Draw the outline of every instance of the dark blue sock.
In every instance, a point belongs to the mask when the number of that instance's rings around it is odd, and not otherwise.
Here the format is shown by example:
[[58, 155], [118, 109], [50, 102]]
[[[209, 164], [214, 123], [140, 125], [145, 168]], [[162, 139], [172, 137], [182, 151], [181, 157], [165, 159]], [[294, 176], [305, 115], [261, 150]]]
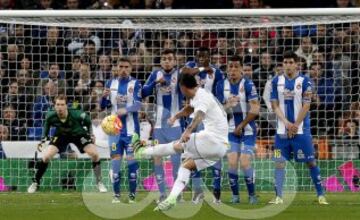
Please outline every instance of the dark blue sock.
[[231, 169], [229, 168], [228, 172], [230, 188], [231, 188], [233, 196], [234, 195], [239, 195], [239, 190], [238, 177], [238, 173], [237, 169]]
[[201, 172], [199, 171], [194, 171], [194, 173], [193, 171], [191, 175], [192, 181], [192, 185], [193, 189], [191, 189], [195, 192], [202, 192], [202, 188], [201, 183], [202, 185]]
[[112, 159], [111, 162], [112, 169], [113, 175], [112, 173], [113, 185], [113, 190], [115, 195], [120, 195], [120, 184], [121, 172], [120, 174], [121, 166], [121, 159]]
[[247, 188], [249, 196], [251, 196], [255, 195], [255, 191], [254, 176], [254, 172], [253, 168], [250, 168], [243, 170], [244, 174], [244, 178]]
[[310, 170], [310, 174], [316, 190], [318, 196], [324, 195], [324, 194], [321, 182], [320, 170], [318, 166], [314, 166], [316, 167], [311, 167]]
[[156, 165], [155, 163], [154, 168], [154, 169], [156, 180], [158, 185], [159, 191], [161, 195], [165, 195], [166, 193], [166, 188], [165, 183], [164, 172], [162, 164], [160, 165]]
[[213, 189], [216, 190], [221, 190], [221, 162], [219, 161], [212, 166], [213, 182]]
[[276, 196], [282, 197], [283, 193], [283, 186], [285, 178], [285, 169], [283, 169], [275, 168], [275, 186]]
[[173, 180], [175, 181], [177, 178], [178, 171], [181, 163], [181, 154], [174, 154], [176, 155], [171, 155], [172, 169]]
[[128, 160], [128, 174], [129, 188], [129, 192], [133, 194], [137, 193], [136, 192], [137, 182], [137, 178], [138, 162], [135, 160]]

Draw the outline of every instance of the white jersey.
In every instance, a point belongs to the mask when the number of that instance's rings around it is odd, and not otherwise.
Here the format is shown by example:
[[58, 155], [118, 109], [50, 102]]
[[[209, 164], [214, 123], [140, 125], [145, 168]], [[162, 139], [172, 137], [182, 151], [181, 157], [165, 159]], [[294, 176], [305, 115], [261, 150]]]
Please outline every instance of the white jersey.
[[216, 137], [227, 142], [228, 138], [228, 130], [227, 115], [219, 101], [212, 94], [212, 93], [202, 88], [199, 88], [196, 93], [194, 97], [190, 101], [190, 106], [194, 108], [195, 115], [197, 111], [201, 111], [205, 113], [205, 117], [203, 121], [204, 127], [204, 131], [211, 133]]

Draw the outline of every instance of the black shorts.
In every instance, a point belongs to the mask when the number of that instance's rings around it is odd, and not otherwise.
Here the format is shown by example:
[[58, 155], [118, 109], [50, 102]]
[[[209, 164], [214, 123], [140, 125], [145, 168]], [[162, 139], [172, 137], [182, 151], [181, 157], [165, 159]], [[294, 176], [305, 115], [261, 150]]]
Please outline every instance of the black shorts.
[[66, 152], [67, 148], [70, 143], [72, 143], [78, 148], [81, 153], [85, 153], [84, 150], [85, 146], [92, 143], [91, 137], [88, 135], [81, 135], [77, 136], [55, 136], [51, 138], [49, 145], [53, 145], [58, 148], [60, 154], [61, 153]]

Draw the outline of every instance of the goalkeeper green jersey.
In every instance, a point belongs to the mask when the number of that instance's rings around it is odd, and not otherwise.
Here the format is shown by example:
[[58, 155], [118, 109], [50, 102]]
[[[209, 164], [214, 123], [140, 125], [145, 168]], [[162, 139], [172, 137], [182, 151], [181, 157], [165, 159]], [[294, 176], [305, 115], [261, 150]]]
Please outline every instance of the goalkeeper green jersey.
[[56, 131], [54, 136], [77, 136], [90, 135], [92, 134], [91, 127], [92, 127], [91, 122], [89, 115], [82, 111], [73, 109], [68, 109], [68, 115], [65, 121], [61, 121], [56, 112], [56, 111], [52, 110], [48, 111], [45, 122], [44, 127], [43, 134], [43, 138], [48, 138], [49, 132], [51, 127], [55, 127]]

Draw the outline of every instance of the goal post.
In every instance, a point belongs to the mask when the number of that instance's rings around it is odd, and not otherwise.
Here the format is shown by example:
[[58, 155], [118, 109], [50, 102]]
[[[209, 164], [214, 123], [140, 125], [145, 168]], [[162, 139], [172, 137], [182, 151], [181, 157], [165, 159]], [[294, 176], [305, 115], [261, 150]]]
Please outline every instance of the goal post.
[[[53, 106], [51, 99], [55, 95], [65, 91], [70, 98], [72, 106], [83, 109], [92, 116], [94, 129], [98, 129], [99, 122], [107, 113], [100, 110], [98, 104], [105, 81], [111, 76], [113, 67], [119, 57], [128, 56], [133, 66], [132, 76], [145, 83], [150, 73], [160, 67], [160, 50], [173, 49], [176, 53], [178, 66], [183, 67], [187, 61], [195, 59], [197, 47], [208, 47], [211, 52], [211, 63], [219, 67], [226, 74], [227, 60], [234, 55], [240, 56], [244, 64], [243, 74], [253, 79], [261, 100], [261, 112], [257, 120], [258, 132], [255, 166], [258, 190], [269, 191], [273, 189], [273, 165], [272, 158], [275, 117], [269, 106], [269, 91], [266, 87], [271, 79], [282, 71], [282, 54], [287, 50], [296, 51], [300, 58], [299, 72], [310, 77], [315, 86], [311, 109], [311, 129], [326, 190], [335, 191], [345, 188], [354, 191], [352, 180], [360, 170], [359, 150], [360, 142], [360, 70], [360, 8], [339, 9], [327, 8], [323, 9], [254, 9], [200, 10], [99, 10], [73, 11], [54, 10], [30, 11], [0, 11], [0, 76], [1, 106], [0, 123], [9, 134], [2, 139], [3, 159], [0, 159], [0, 177], [6, 187], [0, 189], [24, 191], [30, 182], [34, 169], [32, 155], [39, 139], [46, 111]], [[92, 168], [87, 158], [78, 157], [79, 152], [70, 150], [67, 154], [55, 159], [45, 177], [44, 189], [60, 190], [70, 178], [79, 189]], [[140, 161], [139, 189], [155, 189], [148, 185], [153, 179], [152, 161]], [[312, 185], [305, 164], [296, 164], [297, 174], [296, 184], [299, 190], [312, 190]], [[110, 167], [106, 146], [106, 137], [101, 136], [98, 145], [103, 157], [103, 177], [111, 189], [107, 174]], [[143, 125], [148, 127], [147, 120], [154, 121], [156, 100], [154, 96], [143, 101], [147, 107], [141, 110], [148, 116], [142, 118]], [[222, 190], [229, 190], [226, 158], [224, 157]], [[211, 185], [212, 173], [207, 171], [202, 174], [206, 184]], [[122, 188], [127, 186], [127, 175], [123, 172]], [[168, 161], [165, 167], [171, 168]]]

